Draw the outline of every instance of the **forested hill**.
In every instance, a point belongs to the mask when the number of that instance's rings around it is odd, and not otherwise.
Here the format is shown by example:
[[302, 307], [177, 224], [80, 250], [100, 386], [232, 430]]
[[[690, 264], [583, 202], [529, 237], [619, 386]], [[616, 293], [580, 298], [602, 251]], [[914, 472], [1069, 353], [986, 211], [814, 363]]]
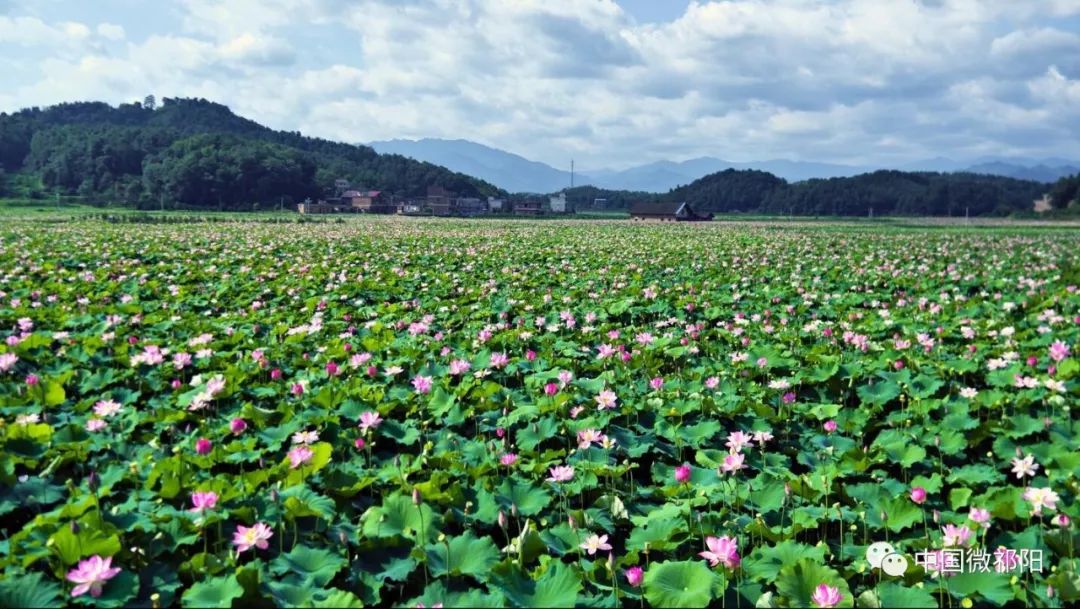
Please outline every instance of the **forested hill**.
[[908, 172], [885, 170], [849, 177], [811, 180], [789, 183], [766, 172], [727, 170], [701, 178], [690, 184], [674, 189], [665, 197], [669, 200], [688, 201], [704, 211], [807, 215], [916, 215], [962, 216], [966, 215], [1001, 215], [1032, 210], [1035, 202], [1050, 189], [1048, 185], [1032, 181], [970, 173]]
[[64, 103], [44, 109], [34, 108], [0, 116], [0, 162], [6, 172], [21, 171], [37, 173], [50, 194], [57, 189], [93, 200], [104, 200], [133, 205], [250, 209], [253, 203], [274, 204], [295, 202], [308, 197], [316, 198], [333, 189], [335, 179], [345, 178], [355, 185], [405, 196], [424, 195], [428, 186], [441, 186], [464, 197], [506, 194], [486, 182], [433, 165], [394, 155], [380, 155], [370, 148], [304, 136], [295, 132], [276, 131], [234, 114], [226, 106], [200, 99], [165, 98], [160, 105], [135, 103], [113, 107], [101, 102]]

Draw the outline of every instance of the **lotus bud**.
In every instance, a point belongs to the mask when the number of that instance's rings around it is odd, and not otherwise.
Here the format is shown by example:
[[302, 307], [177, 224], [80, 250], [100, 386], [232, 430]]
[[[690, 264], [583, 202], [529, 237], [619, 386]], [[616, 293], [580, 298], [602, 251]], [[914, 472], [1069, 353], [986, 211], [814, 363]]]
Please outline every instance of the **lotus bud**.
[[611, 572], [613, 570], [614, 562], [613, 553], [609, 552], [609, 554], [606, 563], [606, 567], [608, 572]]
[[198, 455], [205, 455], [210, 453], [212, 449], [212, 443], [209, 439], [205, 438], [199, 438], [196, 442], [195, 446], [195, 450]]
[[507, 528], [507, 518], [505, 513], [503, 510], [499, 510], [497, 520], [500, 528], [505, 529]]
[[932, 513], [933, 520], [935, 524], [939, 523], [940, 521], [941, 515], [939, 510], [935, 509]]
[[414, 487], [412, 494], [412, 501], [415, 505], [419, 505], [421, 501], [421, 495], [418, 488]]
[[271, 488], [270, 493], [271, 502], [278, 503], [279, 501], [280, 496], [276, 488]]
[[511, 506], [511, 515], [515, 517], [515, 519], [518, 515], [518, 510], [516, 504], [517, 503], [512, 503]]
[[341, 545], [348, 545], [348, 539], [346, 534], [344, 530], [338, 529], [338, 538]]
[[95, 471], [91, 471], [87, 477], [87, 485], [91, 492], [95, 492], [99, 485], [99, 480], [98, 476]]
[[70, 524], [70, 528], [72, 533], [76, 535], [80, 532], [80, 528], [77, 521], [73, 520]]

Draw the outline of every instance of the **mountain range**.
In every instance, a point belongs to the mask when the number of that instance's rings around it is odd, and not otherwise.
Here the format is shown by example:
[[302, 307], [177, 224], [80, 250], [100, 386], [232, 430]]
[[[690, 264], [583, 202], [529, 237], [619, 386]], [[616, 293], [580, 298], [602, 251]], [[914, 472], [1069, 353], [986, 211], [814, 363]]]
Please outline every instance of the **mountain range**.
[[[769, 172], [790, 182], [797, 182], [817, 178], [849, 177], [882, 169], [895, 169], [907, 171], [965, 172], [1002, 176], [1048, 183], [1080, 172], [1080, 161], [1056, 158], [1036, 159], [1009, 157], [984, 157], [963, 161], [939, 157], [891, 167], [876, 165], [849, 165], [832, 163], [778, 159], [755, 162], [732, 162], [713, 157], [701, 157], [682, 161], [661, 160], [624, 169], [591, 169], [573, 173], [574, 185], [591, 185], [606, 189], [651, 192], [665, 192], [713, 173], [727, 169], [749, 169]], [[453, 140], [426, 138], [417, 140], [400, 139], [371, 142], [367, 145], [382, 153], [396, 154], [442, 166], [454, 171], [480, 178], [510, 192], [521, 193], [551, 193], [570, 187], [570, 172], [502, 150], [463, 139]]]

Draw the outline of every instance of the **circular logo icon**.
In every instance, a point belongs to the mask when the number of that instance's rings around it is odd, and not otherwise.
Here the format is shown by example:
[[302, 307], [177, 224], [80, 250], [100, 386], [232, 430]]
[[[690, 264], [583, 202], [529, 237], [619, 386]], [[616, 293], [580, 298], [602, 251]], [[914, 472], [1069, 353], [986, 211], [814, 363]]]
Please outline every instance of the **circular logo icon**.
[[889, 542], [875, 542], [868, 547], [866, 553], [866, 558], [872, 568], [881, 568], [883, 559], [890, 554], [895, 554], [895, 549]]
[[884, 573], [891, 576], [902, 576], [906, 571], [908, 567], [908, 559], [903, 555], [895, 552], [885, 556], [881, 562], [881, 568]]

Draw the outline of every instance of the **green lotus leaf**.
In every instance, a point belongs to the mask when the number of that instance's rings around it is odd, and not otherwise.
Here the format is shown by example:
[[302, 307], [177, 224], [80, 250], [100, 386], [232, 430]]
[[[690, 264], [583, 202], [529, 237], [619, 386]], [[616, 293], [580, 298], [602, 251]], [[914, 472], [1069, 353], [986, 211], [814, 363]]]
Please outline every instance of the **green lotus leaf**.
[[659, 607], [693, 608], [706, 607], [715, 596], [713, 590], [716, 577], [703, 561], [686, 561], [680, 562], [667, 561], [652, 564], [645, 573], [643, 584], [645, 596], [651, 605]]

